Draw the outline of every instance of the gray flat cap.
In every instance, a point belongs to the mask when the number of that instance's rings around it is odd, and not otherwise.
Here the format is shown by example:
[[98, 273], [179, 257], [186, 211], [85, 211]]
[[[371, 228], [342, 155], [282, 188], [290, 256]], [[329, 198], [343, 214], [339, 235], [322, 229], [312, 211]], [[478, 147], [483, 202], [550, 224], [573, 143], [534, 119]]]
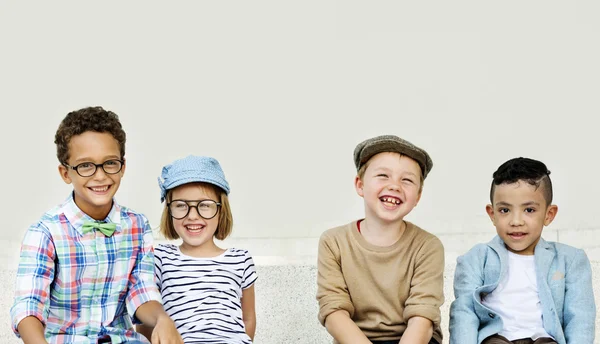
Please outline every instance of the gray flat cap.
[[403, 139], [393, 135], [383, 135], [368, 139], [358, 144], [354, 151], [354, 161], [357, 171], [372, 157], [377, 154], [384, 152], [395, 152], [409, 157], [416, 161], [420, 165], [424, 180], [432, 168], [433, 164], [432, 160], [426, 151]]

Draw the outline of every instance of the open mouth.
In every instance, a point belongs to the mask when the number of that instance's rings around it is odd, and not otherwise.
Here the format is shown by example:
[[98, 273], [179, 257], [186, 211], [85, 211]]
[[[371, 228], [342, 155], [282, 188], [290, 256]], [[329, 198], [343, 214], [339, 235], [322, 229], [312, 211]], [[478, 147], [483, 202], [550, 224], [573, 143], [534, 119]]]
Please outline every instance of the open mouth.
[[105, 193], [109, 190], [111, 186], [110, 185], [106, 185], [104, 186], [92, 187], [88, 187], [92, 192], [101, 194]]
[[518, 240], [524, 238], [527, 234], [528, 233], [520, 232], [514, 232], [512, 233], [508, 233], [509, 237], [511, 237], [513, 239]]
[[391, 196], [382, 196], [384, 197], [380, 197], [380, 201], [383, 202], [384, 205], [388, 207], [395, 207], [401, 204], [402, 204], [402, 202], [399, 198]]
[[192, 234], [198, 234], [202, 232], [205, 227], [204, 225], [192, 224], [190, 225], [188, 225], [184, 226], [187, 231], [188, 232]]

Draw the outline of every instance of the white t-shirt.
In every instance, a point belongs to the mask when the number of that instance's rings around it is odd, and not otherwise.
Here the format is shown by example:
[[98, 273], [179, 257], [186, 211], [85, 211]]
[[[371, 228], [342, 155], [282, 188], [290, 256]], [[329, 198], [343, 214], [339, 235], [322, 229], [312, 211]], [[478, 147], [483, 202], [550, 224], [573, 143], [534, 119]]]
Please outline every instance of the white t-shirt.
[[242, 290], [251, 287], [256, 280], [257, 276], [252, 258], [246, 250], [230, 248], [217, 257], [207, 258], [197, 258], [184, 255], [177, 246], [168, 244], [157, 246], [154, 251], [155, 255], [155, 271], [165, 310], [172, 319], [186, 344], [197, 343], [249, 344], [253, 342], [246, 333], [242, 315], [241, 302]]
[[508, 251], [508, 271], [495, 290], [486, 296], [482, 301], [483, 304], [497, 313], [501, 318], [503, 322], [503, 329], [498, 334], [512, 341], [517, 339], [528, 338], [535, 340], [541, 337], [553, 338], [543, 328], [542, 309], [538, 293], [534, 255], [519, 255]]

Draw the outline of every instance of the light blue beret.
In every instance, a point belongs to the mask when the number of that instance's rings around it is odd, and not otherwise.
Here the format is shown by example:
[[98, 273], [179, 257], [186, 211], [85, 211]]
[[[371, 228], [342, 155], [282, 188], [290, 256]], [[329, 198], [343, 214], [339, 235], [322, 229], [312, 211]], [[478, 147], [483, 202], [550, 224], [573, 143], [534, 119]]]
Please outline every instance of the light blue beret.
[[181, 185], [194, 182], [202, 182], [211, 184], [219, 187], [224, 190], [227, 195], [230, 191], [229, 185], [225, 177], [223, 171], [218, 161], [211, 157], [190, 155], [184, 158], [176, 160], [172, 163], [163, 167], [161, 177], [157, 178], [161, 192], [161, 203], [165, 200], [167, 191]]

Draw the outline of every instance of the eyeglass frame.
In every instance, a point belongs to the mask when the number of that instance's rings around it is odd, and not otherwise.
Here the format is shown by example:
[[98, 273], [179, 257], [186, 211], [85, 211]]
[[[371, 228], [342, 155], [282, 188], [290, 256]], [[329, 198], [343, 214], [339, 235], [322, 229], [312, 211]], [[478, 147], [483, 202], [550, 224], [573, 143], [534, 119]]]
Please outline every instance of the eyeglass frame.
[[[99, 166], [100, 167], [101, 167], [104, 173], [109, 175], [113, 175], [118, 173], [121, 172], [125, 162], [121, 159], [109, 159], [100, 164], [96, 164], [91, 162], [83, 162], [74, 166], [68, 165], [70, 164], [63, 163], [63, 167], [64, 166], [73, 170], [80, 176], [85, 178], [93, 176], [97, 171]], [[105, 164], [112, 161], [116, 161], [120, 163], [121, 164], [119, 170], [115, 172], [107, 172], [105, 168], [104, 169], [104, 164]], [[82, 164], [89, 164], [94, 165], [94, 172], [89, 175], [85, 176], [80, 173], [78, 169], [79, 169]]]
[[[206, 220], [209, 220], [215, 217], [219, 212], [219, 210], [222, 205], [222, 203], [215, 201], [211, 199], [195, 200], [190, 200], [174, 199], [167, 203], [166, 206], [169, 214], [173, 219], [180, 220], [186, 218], [189, 214], [192, 208], [196, 208], [196, 211], [200, 217]], [[182, 217], [178, 218], [172, 215], [170, 206], [173, 202], [177, 202], [177, 201], [185, 203], [188, 208], [187, 213]], [[217, 210], [213, 216], [209, 218], [203, 216], [200, 212], [198, 206], [204, 202], [211, 202], [217, 205]], [[192, 205], [188, 202], [195, 202], [195, 205]]]

